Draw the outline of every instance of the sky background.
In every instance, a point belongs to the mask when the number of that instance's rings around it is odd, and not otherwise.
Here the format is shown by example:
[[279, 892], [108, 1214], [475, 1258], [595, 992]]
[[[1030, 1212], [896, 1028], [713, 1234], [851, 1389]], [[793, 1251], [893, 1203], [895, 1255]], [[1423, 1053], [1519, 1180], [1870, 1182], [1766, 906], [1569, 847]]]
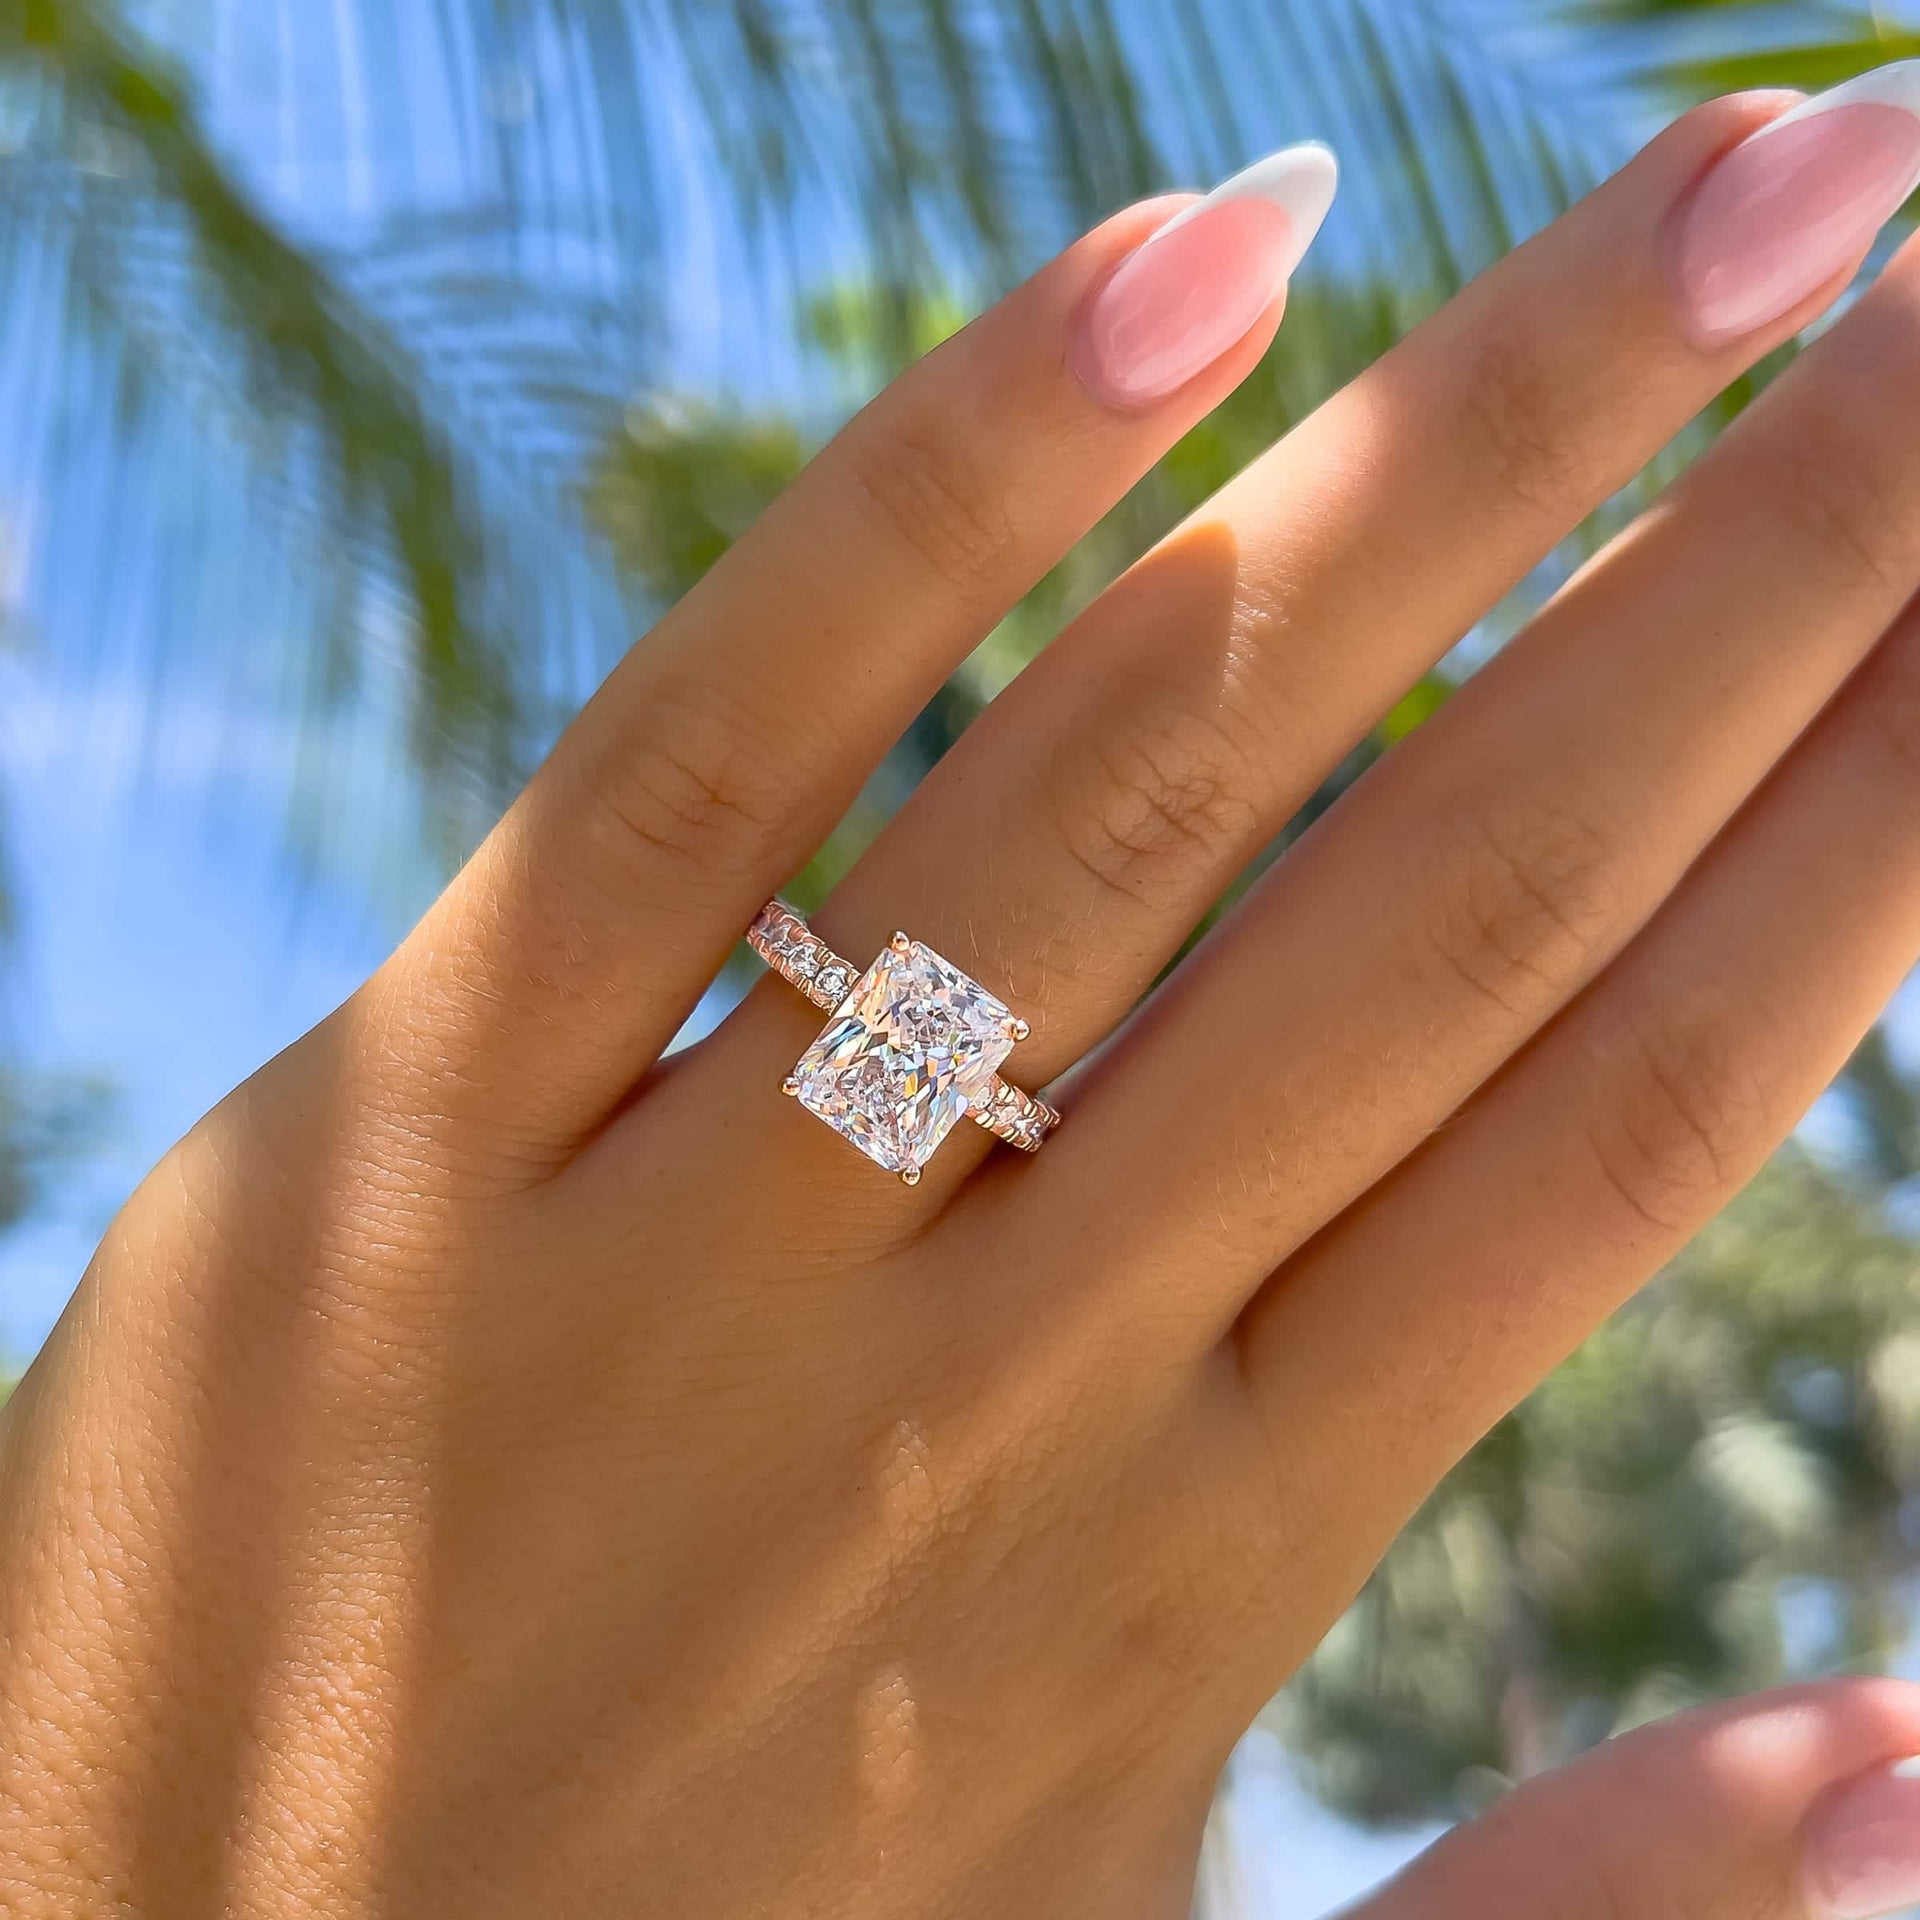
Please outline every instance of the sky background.
[[[85, 501], [47, 502], [22, 495], [0, 453], [0, 805], [20, 933], [17, 971], [4, 1005], [21, 1058], [50, 1072], [101, 1075], [112, 1095], [101, 1141], [26, 1224], [0, 1242], [0, 1359], [28, 1359], [57, 1317], [107, 1220], [148, 1167], [205, 1109], [349, 995], [431, 897], [436, 876], [393, 798], [394, 741], [377, 730], [346, 745], [321, 858], [288, 859], [288, 777], [294, 727], [279, 689], [246, 687], [247, 643], [272, 654], [272, 604], [209, 609], [206, 658], [182, 657], [156, 697], [153, 676], [120, 659], [121, 624], [110, 582], [62, 577], [58, 515], [87, 510]], [[343, 119], [316, 127], [300, 97], [261, 81], [301, 66], [304, 36], [344, 80], [372, 53], [339, 30], [347, 11], [320, 0], [265, 0], [246, 29], [228, 7], [203, 77], [209, 116], [262, 195], [298, 228], [339, 235], [378, 219], [391, 171], [369, 163], [370, 129]], [[1256, 1733], [1237, 1757], [1232, 1816], [1256, 1910], [1279, 1920], [1312, 1920], [1376, 1880], [1418, 1845], [1421, 1836], [1361, 1836], [1322, 1813], [1293, 1786], [1276, 1743]], [[689, 385], [715, 380], [734, 263], [704, 241], [700, 207], [687, 205], [672, 319]], [[430, 86], [416, 92], [405, 194], [429, 199], [456, 191], [451, 108], [440, 114]], [[787, 370], [777, 360], [728, 364], [723, 378], [749, 390], [777, 390]], [[1334, 256], [1362, 249], [1361, 209], [1337, 206], [1324, 243]], [[0, 364], [0, 390], [49, 386], [46, 367]], [[1260, 147], [1328, 130], [1279, 122], [1258, 128]], [[1905, 1049], [1920, 1043], [1920, 1025], [1904, 1007], [1897, 1030]], [[504, 112], [528, 74], [493, 81]], [[424, 10], [399, 6], [400, 40]], [[313, 99], [352, 99], [348, 84]], [[433, 58], [424, 37], [410, 57]]]

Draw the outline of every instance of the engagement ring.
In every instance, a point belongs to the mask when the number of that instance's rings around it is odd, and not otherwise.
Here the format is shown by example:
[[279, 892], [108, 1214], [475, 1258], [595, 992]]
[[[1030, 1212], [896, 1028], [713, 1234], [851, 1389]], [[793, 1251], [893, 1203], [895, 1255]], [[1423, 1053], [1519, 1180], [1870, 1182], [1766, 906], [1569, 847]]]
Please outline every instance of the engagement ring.
[[899, 932], [864, 972], [831, 951], [796, 912], [776, 899], [763, 908], [746, 935], [750, 946], [773, 970], [832, 1016], [783, 1084], [783, 1089], [881, 1166], [910, 1185], [957, 1120], [964, 1115], [1021, 1151], [1037, 1151], [1061, 1116], [1047, 1104], [1000, 1078], [996, 1069], [1029, 1028], [996, 997], [933, 950]]

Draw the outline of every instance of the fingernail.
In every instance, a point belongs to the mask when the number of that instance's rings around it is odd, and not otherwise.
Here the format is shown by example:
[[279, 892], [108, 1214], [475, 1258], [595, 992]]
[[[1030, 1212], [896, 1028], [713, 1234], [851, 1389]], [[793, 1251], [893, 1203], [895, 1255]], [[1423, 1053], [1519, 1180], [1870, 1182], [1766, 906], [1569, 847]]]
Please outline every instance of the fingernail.
[[1870, 1774], [1833, 1791], [1814, 1808], [1803, 1834], [1808, 1903], [1819, 1920], [1883, 1920], [1920, 1902], [1920, 1781], [1910, 1763]]
[[1123, 260], [1093, 300], [1082, 321], [1072, 360], [1082, 382], [1103, 404], [1132, 410], [1147, 406], [1177, 390], [1244, 338], [1297, 267], [1328, 214], [1339, 174], [1332, 151], [1315, 142], [1283, 149], [1234, 176], [1169, 220]]
[[1866, 254], [1875, 235], [1920, 182], [1920, 59], [1885, 66], [1803, 102], [1729, 151], [1696, 189], [1681, 217], [1672, 261], [1684, 328], [1696, 343], [1709, 346], [1740, 337], [1780, 318]]

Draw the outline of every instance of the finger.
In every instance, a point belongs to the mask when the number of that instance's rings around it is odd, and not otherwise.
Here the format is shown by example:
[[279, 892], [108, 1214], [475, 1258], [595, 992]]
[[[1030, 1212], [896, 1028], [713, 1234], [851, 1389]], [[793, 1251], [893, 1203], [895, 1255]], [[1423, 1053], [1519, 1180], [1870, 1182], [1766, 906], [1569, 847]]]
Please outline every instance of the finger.
[[1521, 1785], [1481, 1819], [1449, 1834], [1350, 1916], [1350, 1920], [1481, 1920], [1493, 1913], [1519, 1920], [1622, 1920], [1626, 1916], [1670, 1916], [1677, 1920], [1860, 1920], [1892, 1914], [1920, 1897], [1920, 1782], [1892, 1770], [1920, 1752], [1920, 1688], [1893, 1680], [1853, 1679], [1783, 1689], [1747, 1700], [1697, 1709], [1615, 1738], [1575, 1763]]
[[1004, 611], [1191, 425], [1247, 374], [1278, 325], [1283, 285], [1332, 197], [1332, 157], [1314, 147], [1290, 149], [1182, 211], [1164, 200], [1118, 215], [925, 360], [868, 407], [620, 666], [411, 944], [400, 966], [442, 1035], [451, 1024], [473, 1054], [446, 1077], [456, 1090], [484, 1079], [487, 1104], [512, 1104], [523, 1136], [569, 1139], [593, 1124], [670, 1037], [763, 900], [810, 855], [923, 702]]
[[[1906, 422], [1920, 402], [1920, 248], [1909, 248], [1852, 310], [1625, 539], [1575, 581], [1522, 637], [1312, 831], [1089, 1079], [1020, 1204], [1044, 1208], [1097, 1165], [1116, 1193], [1083, 1257], [1163, 1291], [1158, 1275], [1205, 1263], [1207, 1282], [1186, 1292], [1210, 1339], [1269, 1269], [1419, 1144], [1621, 948], [1878, 639], [1920, 579], [1920, 460]], [[1217, 1224], [1196, 1249], [1191, 1218], [1196, 1193], [1217, 1201]]]
[[[1721, 100], [1682, 121], [1597, 194], [1493, 270], [1280, 444], [1086, 610], [944, 760], [820, 916], [821, 932], [862, 963], [896, 924], [975, 971], [1035, 1027], [1014, 1061], [1032, 1084], [1052, 1076], [1119, 1020], [1229, 881], [1398, 695], [1590, 510], [1614, 492], [1712, 396], [1836, 291], [1836, 277], [1741, 339], [1703, 350], [1689, 337], [1665, 263], [1670, 217], [1718, 156], [1784, 107], [1784, 95]], [[759, 1033], [730, 1037], [728, 1071], [770, 1043]]]
[[1329, 1608], [1357, 1582], [1432, 1481], [1743, 1186], [1845, 1060], [1920, 950], [1920, 618], [1910, 615], [1720, 840], [1649, 929], [1577, 1002], [1444, 1130], [1273, 1276], [1239, 1324], [1236, 1374], [1301, 1481], [1339, 1487], [1338, 1514], [1314, 1549]]

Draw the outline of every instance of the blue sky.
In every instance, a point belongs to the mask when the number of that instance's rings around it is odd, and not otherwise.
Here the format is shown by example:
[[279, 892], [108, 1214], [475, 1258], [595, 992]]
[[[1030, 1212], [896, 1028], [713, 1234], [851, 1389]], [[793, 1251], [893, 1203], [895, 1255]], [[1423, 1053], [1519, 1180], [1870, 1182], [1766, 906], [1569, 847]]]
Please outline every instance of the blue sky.
[[294, 889], [277, 826], [285, 788], [269, 737], [249, 756], [215, 735], [154, 757], [136, 723], [102, 729], [97, 705], [78, 712], [28, 657], [5, 663], [0, 733], [13, 886], [23, 935], [12, 1015], [28, 1060], [51, 1071], [104, 1075], [112, 1086], [102, 1149], [57, 1184], [43, 1213], [0, 1243], [0, 1350], [19, 1358], [35, 1350], [77, 1279], [106, 1220], [145, 1170], [201, 1112], [345, 997], [382, 957], [397, 931], [351, 890], [321, 882]]
[[[56, 499], [33, 495], [21, 456], [0, 445], [0, 629], [16, 643], [0, 651], [0, 815], [21, 939], [6, 1009], [17, 1051], [34, 1067], [106, 1077], [113, 1100], [100, 1148], [58, 1182], [41, 1212], [0, 1243], [0, 1357], [29, 1357], [58, 1315], [111, 1212], [170, 1143], [230, 1088], [337, 1005], [383, 957], [432, 894], [433, 871], [407, 839], [410, 808], [381, 759], [380, 730], [348, 748], [334, 806], [352, 815], [320, 821], [321, 858], [303, 867], [287, 858], [289, 704], [272, 671], [279, 608], [243, 566], [188, 611], [192, 644], [154, 675], [143, 652], [146, 610], [128, 605], [85, 522], [115, 508], [114, 480], [104, 468]], [[366, 127], [270, 80], [315, 35], [307, 72], [371, 56], [329, 34], [350, 9], [289, 1], [254, 13], [223, 7], [202, 76], [209, 115], [262, 194], [296, 225], [329, 236], [371, 218], [385, 174], [366, 163]], [[1272, 1739], [1256, 1736], [1237, 1763], [1233, 1827], [1252, 1910], [1282, 1920], [1310, 1920], [1396, 1866], [1418, 1841], [1353, 1835], [1295, 1788]], [[690, 385], [718, 376], [712, 311], [730, 270], [689, 208], [687, 268], [677, 281]], [[207, 507], [184, 498], [135, 503], [128, 576], [161, 579], [154, 564]], [[413, 192], [432, 200], [459, 190], [428, 85], [414, 134]], [[0, 369], [0, 409], [11, 419], [65, 395], [17, 345]], [[735, 385], [777, 389], [786, 371], [761, 361], [724, 368]], [[378, 852], [377, 873], [340, 854], [357, 845]]]
[[[58, 578], [66, 543], [46, 517], [88, 508], [84, 497], [56, 503], [20, 497], [5, 446], [0, 449], [0, 614], [35, 608], [36, 622], [8, 619], [17, 644], [0, 655], [0, 806], [22, 939], [8, 1015], [23, 1057], [52, 1071], [104, 1074], [114, 1103], [101, 1149], [59, 1185], [40, 1214], [0, 1243], [0, 1356], [27, 1357], [45, 1337], [112, 1211], [168, 1144], [232, 1086], [339, 1003], [381, 959], [431, 895], [433, 872], [407, 834], [408, 809], [383, 788], [378, 733], [349, 750], [328, 855], [303, 870], [288, 860], [285, 829], [292, 737], [286, 700], [243, 654], [237, 680], [232, 635], [245, 628], [258, 654], [271, 655], [274, 613], [235, 593], [207, 604], [207, 655], [182, 659], [161, 690], [125, 660], [109, 583]], [[336, 30], [352, 10], [318, 0], [282, 0], [277, 8], [220, 7], [204, 77], [214, 123], [264, 195], [298, 225], [324, 233], [374, 217], [385, 173], [368, 162], [368, 130], [341, 108], [354, 67], [379, 53]], [[1416, 1840], [1356, 1836], [1301, 1797], [1271, 1739], [1257, 1735], [1240, 1756], [1234, 1822], [1256, 1911], [1277, 1920], [1311, 1920], [1406, 1857]], [[701, 235], [698, 207], [688, 207], [686, 271], [676, 282], [691, 385], [701, 384], [721, 331], [710, 322], [730, 265]], [[459, 171], [446, 158], [452, 127], [426, 87], [417, 93], [408, 191], [433, 200], [459, 191]], [[290, 96], [261, 79], [299, 65], [309, 41], [342, 88]], [[0, 364], [0, 414], [41, 381], [42, 369]], [[435, 58], [418, 10], [395, 10], [408, 58]], [[356, 838], [378, 854], [373, 877], [337, 854]], [[749, 369], [748, 385], [778, 385], [781, 367]], [[1275, 125], [1272, 141], [1324, 130]], [[1337, 212], [1328, 245], [1344, 241]]]

